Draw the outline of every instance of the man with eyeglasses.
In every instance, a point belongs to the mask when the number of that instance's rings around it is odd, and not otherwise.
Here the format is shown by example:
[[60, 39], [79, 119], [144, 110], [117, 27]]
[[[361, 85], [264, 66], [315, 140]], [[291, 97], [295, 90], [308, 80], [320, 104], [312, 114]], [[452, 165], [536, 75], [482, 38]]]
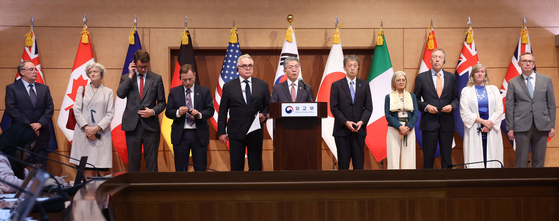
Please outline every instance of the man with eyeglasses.
[[288, 79], [283, 82], [274, 85], [272, 93], [271, 102], [313, 102], [312, 88], [301, 80], [298, 79], [300, 71], [300, 62], [298, 58], [294, 57], [286, 57], [283, 63], [284, 72], [287, 76]]
[[125, 109], [123, 114], [121, 127], [125, 134], [127, 145], [129, 165], [129, 172], [140, 172], [140, 167], [142, 151], [142, 144], [144, 148], [144, 156], [146, 163], [146, 172], [158, 172], [158, 149], [160, 141], [160, 125], [158, 115], [165, 109], [166, 105], [163, 82], [161, 76], [149, 70], [150, 64], [150, 55], [145, 51], [139, 50], [134, 53], [133, 60], [129, 65], [129, 73], [121, 76], [120, 84], [117, 90], [117, 96], [122, 99], [127, 99]]
[[505, 112], [507, 132], [507, 137], [511, 140], [515, 140], [516, 144], [515, 163], [515, 167], [528, 167], [530, 145], [532, 152], [532, 167], [545, 167], [545, 157], [548, 137], [552, 138], [555, 134], [556, 107], [553, 86], [551, 78], [545, 75], [537, 73], [534, 69], [535, 65], [535, 57], [530, 52], [526, 52], [520, 55], [518, 64], [522, 72], [522, 74], [509, 80], [505, 103]]
[[337, 148], [338, 170], [348, 170], [350, 159], [353, 166], [353, 170], [360, 170], [364, 169], [364, 152], [365, 138], [367, 134], [366, 126], [372, 113], [372, 101], [369, 83], [356, 77], [360, 68], [360, 61], [358, 57], [354, 55], [349, 55], [344, 58], [344, 69], [347, 74], [346, 77], [332, 83], [330, 99], [330, 106], [331, 112], [335, 119], [333, 134]]
[[244, 171], [245, 146], [248, 160], [249, 171], [262, 171], [262, 163], [263, 129], [259, 129], [248, 133], [249, 129], [257, 116], [260, 123], [260, 128], [262, 128], [268, 112], [268, 108], [270, 100], [270, 94], [268, 84], [263, 80], [252, 77], [254, 68], [254, 63], [250, 55], [246, 54], [239, 57], [237, 61], [237, 70], [239, 73], [239, 77], [224, 84], [223, 91], [220, 103], [218, 119], [218, 135], [221, 142], [225, 144], [229, 141], [230, 155], [231, 171]]
[[[49, 87], [45, 85], [36, 82], [38, 70], [32, 61], [27, 60], [22, 62], [17, 66], [17, 70], [21, 79], [14, 82], [6, 87], [5, 102], [6, 112], [11, 119], [11, 124], [22, 122], [30, 125], [37, 134], [38, 138], [32, 151], [46, 157], [48, 154], [47, 150], [51, 135], [51, 132], [48, 125], [53, 115], [54, 107]], [[42, 169], [46, 169], [47, 162], [46, 158], [31, 156], [31, 162], [35, 164], [42, 164]]]
[[423, 154], [424, 158], [423, 169], [433, 169], [437, 145], [440, 145], [441, 168], [452, 168], [452, 144], [455, 127], [454, 112], [459, 105], [458, 89], [455, 75], [442, 69], [446, 59], [446, 54], [443, 49], [438, 48], [432, 51], [431, 59], [432, 69], [421, 73], [416, 78], [414, 92], [417, 98], [419, 110], [422, 111], [421, 116], [419, 129], [422, 130], [423, 146]]

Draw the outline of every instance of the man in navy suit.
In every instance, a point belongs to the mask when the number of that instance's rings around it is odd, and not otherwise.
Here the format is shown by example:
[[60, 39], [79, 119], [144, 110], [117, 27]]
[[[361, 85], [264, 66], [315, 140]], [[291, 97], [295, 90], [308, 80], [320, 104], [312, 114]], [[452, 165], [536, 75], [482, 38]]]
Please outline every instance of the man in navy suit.
[[346, 77], [333, 83], [331, 88], [330, 105], [331, 112], [335, 119], [333, 134], [337, 148], [338, 166], [338, 170], [348, 170], [350, 159], [354, 170], [362, 170], [364, 167], [364, 150], [365, 138], [367, 134], [366, 127], [372, 112], [372, 101], [369, 83], [356, 77], [360, 67], [360, 59], [354, 55], [349, 55], [344, 58], [344, 69], [347, 73]]
[[158, 172], [158, 151], [160, 140], [160, 127], [158, 115], [165, 110], [166, 104], [163, 82], [161, 76], [149, 70], [150, 64], [150, 55], [145, 51], [139, 50], [134, 53], [133, 61], [129, 65], [129, 73], [122, 75], [119, 86], [117, 90], [117, 96], [122, 99], [127, 99], [122, 121], [122, 129], [125, 133], [128, 153], [129, 167], [129, 172], [140, 172], [140, 167], [143, 144], [147, 172]]
[[445, 62], [446, 54], [443, 49], [438, 48], [432, 51], [431, 59], [432, 69], [428, 71], [421, 73], [416, 77], [414, 92], [417, 98], [419, 110], [422, 111], [420, 122], [420, 131], [422, 129], [424, 161], [423, 168], [433, 169], [434, 159], [438, 143], [440, 147], [441, 163], [442, 168], [452, 168], [452, 146], [453, 136], [455, 128], [454, 113], [459, 104], [458, 89], [455, 75], [449, 72], [443, 71], [442, 67]]
[[[262, 165], [263, 130], [259, 129], [247, 134], [248, 130], [257, 116], [261, 129], [268, 113], [268, 108], [270, 100], [270, 94], [268, 84], [263, 80], [252, 77], [254, 65], [252, 58], [247, 54], [239, 57], [237, 63], [237, 70], [239, 73], [239, 77], [224, 84], [220, 105], [218, 119], [218, 135], [221, 142], [225, 144], [229, 140], [231, 167], [232, 171], [244, 171], [245, 146], [247, 150], [249, 171], [262, 171]], [[226, 119], [229, 112], [229, 120]]]
[[294, 57], [287, 57], [284, 61], [283, 65], [284, 71], [288, 78], [287, 80], [281, 83], [274, 85], [272, 93], [271, 102], [313, 102], [312, 88], [301, 80], [298, 79], [300, 70], [300, 62], [298, 58]]
[[[32, 151], [46, 157], [48, 154], [47, 150], [50, 138], [50, 132], [48, 125], [53, 115], [54, 107], [49, 87], [45, 85], [36, 82], [37, 76], [37, 68], [31, 61], [27, 60], [20, 63], [17, 67], [21, 79], [11, 84], [6, 87], [5, 101], [6, 111], [11, 120], [11, 124], [22, 122], [31, 125], [37, 134], [38, 138]], [[47, 160], [43, 158], [32, 156], [32, 163], [38, 163], [42, 164], [42, 168], [46, 170]]]
[[165, 114], [168, 118], [173, 119], [171, 135], [171, 140], [174, 150], [175, 167], [176, 171], [187, 171], [186, 165], [189, 163], [189, 154], [192, 149], [192, 159], [195, 171], [206, 171], [207, 165], [207, 149], [209, 142], [209, 126], [206, 119], [213, 117], [214, 112], [213, 101], [209, 89], [200, 85], [195, 85], [196, 74], [191, 64], [186, 64], [181, 67], [179, 77], [183, 85], [172, 88], [169, 94], [167, 108]]

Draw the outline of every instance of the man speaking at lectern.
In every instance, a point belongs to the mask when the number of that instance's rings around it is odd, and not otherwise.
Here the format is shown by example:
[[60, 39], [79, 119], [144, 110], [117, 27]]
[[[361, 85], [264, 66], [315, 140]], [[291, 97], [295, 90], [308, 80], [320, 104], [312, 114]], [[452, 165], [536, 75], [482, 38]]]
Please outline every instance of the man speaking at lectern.
[[300, 81], [298, 78], [300, 71], [300, 62], [298, 58], [294, 57], [287, 57], [284, 61], [283, 65], [284, 71], [288, 78], [287, 80], [281, 83], [274, 85], [271, 100], [270, 102], [313, 102], [312, 90], [311, 86], [305, 83], [302, 79]]

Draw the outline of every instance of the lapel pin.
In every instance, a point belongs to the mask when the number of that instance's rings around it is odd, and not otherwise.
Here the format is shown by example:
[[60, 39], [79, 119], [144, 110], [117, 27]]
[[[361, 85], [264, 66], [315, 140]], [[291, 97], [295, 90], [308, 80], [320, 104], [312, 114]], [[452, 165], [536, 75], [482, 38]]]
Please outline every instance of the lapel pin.
[[199, 95], [199, 93], [195, 94], [198, 95]]
[[302, 89], [302, 87], [299, 87], [299, 89]]

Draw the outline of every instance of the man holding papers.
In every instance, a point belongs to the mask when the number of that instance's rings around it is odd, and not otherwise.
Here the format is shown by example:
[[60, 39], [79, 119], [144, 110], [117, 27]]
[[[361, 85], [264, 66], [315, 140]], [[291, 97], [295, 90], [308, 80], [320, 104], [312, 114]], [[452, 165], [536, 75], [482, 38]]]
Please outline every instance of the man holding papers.
[[[262, 165], [263, 130], [259, 129], [251, 132], [248, 131], [256, 117], [258, 119], [261, 127], [266, 118], [270, 101], [270, 93], [268, 85], [265, 81], [252, 77], [254, 65], [251, 56], [247, 54], [238, 57], [237, 70], [239, 73], [239, 77], [224, 84], [223, 89], [223, 95], [221, 98], [218, 120], [218, 133], [219, 139], [225, 144], [229, 140], [230, 153], [231, 171], [244, 171], [245, 146], [247, 151], [249, 171], [262, 171]], [[229, 114], [229, 120], [226, 119]]]

